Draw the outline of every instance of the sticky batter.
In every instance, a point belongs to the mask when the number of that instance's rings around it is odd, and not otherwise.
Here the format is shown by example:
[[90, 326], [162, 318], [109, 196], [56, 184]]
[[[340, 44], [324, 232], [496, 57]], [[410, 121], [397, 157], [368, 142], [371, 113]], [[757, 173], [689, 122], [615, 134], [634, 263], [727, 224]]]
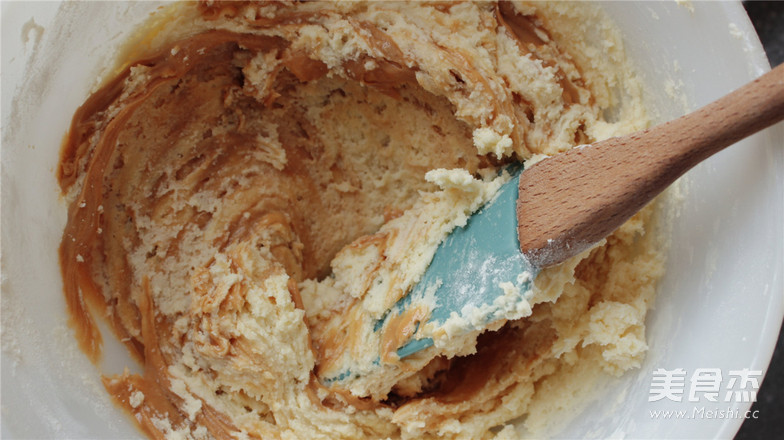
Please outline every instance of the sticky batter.
[[[367, 333], [367, 320], [379, 316], [416, 284], [441, 240], [497, 191], [500, 167], [647, 126], [641, 87], [625, 57], [621, 38], [593, 4], [325, 2], [285, 3], [208, 2], [178, 4], [157, 13], [153, 24], [141, 30], [120, 62], [120, 72], [92, 94], [77, 111], [64, 144], [57, 176], [70, 205], [60, 253], [65, 292], [79, 342], [93, 360], [100, 356], [101, 340], [91, 310], [105, 313], [117, 335], [142, 364], [144, 373], [104, 377], [106, 388], [151, 438], [480, 438], [538, 432], [553, 416], [564, 418], [577, 383], [590, 384], [594, 373], [620, 374], [639, 365], [645, 350], [644, 323], [664, 261], [655, 230], [656, 206], [646, 208], [594, 250], [538, 275], [529, 316], [459, 337], [401, 361], [393, 352], [428, 312], [426, 300], [383, 332]], [[350, 354], [359, 356], [370, 349], [387, 368], [385, 376], [337, 387], [323, 382], [320, 375]]]

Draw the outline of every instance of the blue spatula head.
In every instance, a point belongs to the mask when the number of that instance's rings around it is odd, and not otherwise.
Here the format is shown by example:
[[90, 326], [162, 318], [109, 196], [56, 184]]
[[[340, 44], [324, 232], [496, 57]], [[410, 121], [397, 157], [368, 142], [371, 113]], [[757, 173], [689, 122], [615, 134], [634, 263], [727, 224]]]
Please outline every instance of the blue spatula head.
[[[397, 358], [402, 360], [424, 350], [430, 350], [428, 358], [440, 354], [438, 348], [446, 340], [484, 329], [500, 321], [519, 318], [530, 314], [531, 283], [539, 271], [526, 261], [519, 249], [517, 234], [516, 205], [521, 165], [507, 170], [513, 176], [498, 191], [492, 199], [472, 215], [464, 227], [458, 227], [442, 241], [421, 280], [373, 325], [374, 332], [394, 332], [398, 327], [408, 332], [392, 338]], [[320, 372], [321, 380], [324, 384], [346, 386], [358, 378], [357, 368], [347, 367], [340, 371]], [[371, 364], [381, 373], [388, 361], [378, 356]], [[420, 319], [415, 326], [400, 326], [400, 320]], [[372, 369], [362, 368], [362, 376], [373, 375]]]

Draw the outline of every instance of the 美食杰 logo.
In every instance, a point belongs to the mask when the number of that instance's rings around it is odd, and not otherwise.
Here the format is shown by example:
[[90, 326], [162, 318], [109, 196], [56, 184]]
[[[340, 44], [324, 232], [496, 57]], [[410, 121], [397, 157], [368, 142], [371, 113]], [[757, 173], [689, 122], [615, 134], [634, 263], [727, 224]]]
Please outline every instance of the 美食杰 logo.
[[721, 368], [697, 368], [689, 374], [684, 368], [669, 369], [657, 368], [652, 374], [648, 398], [649, 403], [667, 400], [675, 402], [692, 402], [696, 405], [690, 410], [650, 410], [651, 417], [681, 419], [713, 418], [717, 419], [732, 418], [759, 418], [759, 410], [742, 411], [732, 404], [741, 403], [756, 402], [762, 371], [748, 369], [730, 370], [725, 373]]

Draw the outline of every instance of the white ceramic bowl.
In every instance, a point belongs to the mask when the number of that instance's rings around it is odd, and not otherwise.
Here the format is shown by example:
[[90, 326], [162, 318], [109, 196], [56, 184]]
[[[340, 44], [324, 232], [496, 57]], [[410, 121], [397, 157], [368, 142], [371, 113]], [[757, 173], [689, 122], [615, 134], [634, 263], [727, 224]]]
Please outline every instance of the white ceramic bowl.
[[[105, 358], [99, 368], [91, 364], [78, 350], [67, 322], [56, 253], [65, 220], [66, 205], [60, 198], [54, 175], [60, 143], [74, 111], [95, 84], [91, 79], [106, 74], [107, 63], [128, 32], [158, 6], [154, 3], [75, 2], [64, 3], [2, 3], [2, 437], [7, 438], [124, 438], [141, 436], [128, 417], [114, 406], [99, 382], [99, 373], [117, 373], [133, 362], [107, 332]], [[560, 435], [567, 437], [697, 438], [730, 437], [738, 430], [750, 402], [722, 402], [712, 403], [703, 396], [694, 402], [687, 399], [692, 374], [699, 368], [719, 369], [723, 374], [722, 386], [728, 386], [732, 370], [766, 370], [784, 314], [784, 153], [781, 124], [729, 148], [690, 172], [682, 183], [684, 199], [673, 228], [668, 270], [660, 287], [656, 308], [648, 317], [649, 354], [641, 368], [606, 383], [592, 404], [574, 416]], [[664, 121], [711, 101], [770, 69], [758, 40], [740, 3], [618, 2], [605, 5], [626, 36], [626, 47], [648, 87], [650, 104]], [[649, 403], [652, 376], [656, 369], [683, 369], [687, 374], [682, 402], [665, 399]], [[686, 417], [655, 415], [652, 411], [683, 410]], [[711, 417], [710, 410], [725, 412]]]

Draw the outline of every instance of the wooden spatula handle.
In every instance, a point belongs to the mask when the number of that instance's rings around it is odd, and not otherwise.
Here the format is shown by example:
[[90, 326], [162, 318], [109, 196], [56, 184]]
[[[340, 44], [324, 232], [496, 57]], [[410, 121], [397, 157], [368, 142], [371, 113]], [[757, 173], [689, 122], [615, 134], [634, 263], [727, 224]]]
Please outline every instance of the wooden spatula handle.
[[534, 266], [543, 267], [559, 263], [588, 248], [611, 233], [684, 173], [703, 160], [741, 139], [784, 119], [784, 64], [750, 83], [694, 112], [674, 120], [627, 136], [612, 138], [587, 146], [578, 147], [540, 162], [521, 173], [517, 208], [518, 232], [522, 252]]

